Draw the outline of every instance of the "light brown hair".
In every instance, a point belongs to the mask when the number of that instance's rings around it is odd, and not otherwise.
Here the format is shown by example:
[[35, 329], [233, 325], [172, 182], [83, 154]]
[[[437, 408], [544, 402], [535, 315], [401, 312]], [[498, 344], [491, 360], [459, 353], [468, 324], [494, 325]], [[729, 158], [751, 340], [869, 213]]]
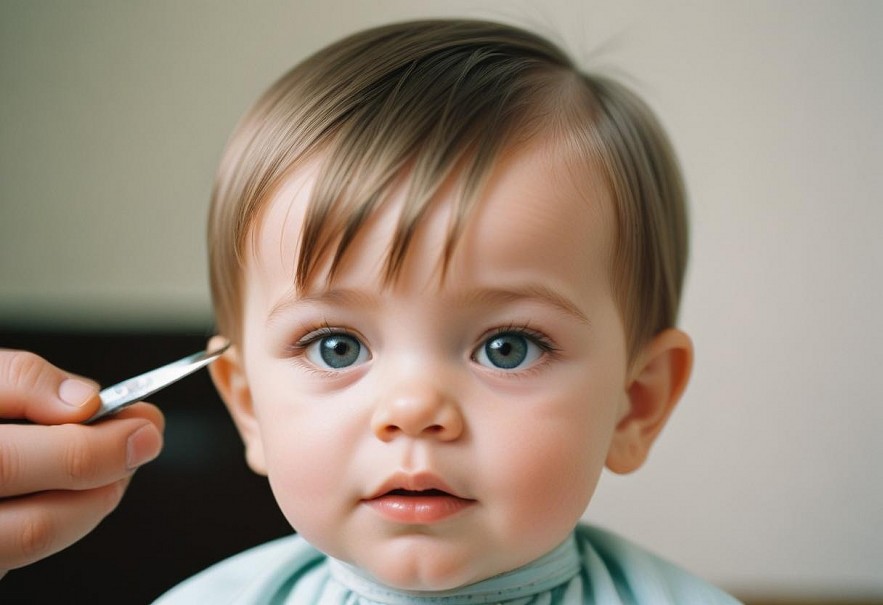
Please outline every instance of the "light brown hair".
[[295, 286], [309, 284], [321, 260], [331, 255], [333, 272], [361, 227], [406, 173], [409, 189], [387, 260], [386, 279], [395, 280], [417, 225], [443, 183], [453, 176], [460, 185], [459, 203], [442, 260], [449, 260], [463, 225], [500, 150], [544, 132], [579, 151], [586, 170], [599, 170], [613, 197], [617, 222], [611, 272], [614, 292], [626, 330], [630, 355], [654, 334], [675, 324], [687, 257], [687, 226], [685, 196], [677, 161], [666, 136], [650, 109], [635, 94], [614, 81], [582, 72], [560, 48], [540, 36], [512, 26], [472, 20], [427, 20], [389, 25], [357, 33], [321, 50], [289, 71], [260, 97], [235, 129], [223, 157], [215, 183], [209, 219], [209, 250], [212, 292], [219, 332], [237, 343], [241, 335], [242, 264], [248, 240], [258, 222], [261, 208], [290, 173], [309, 159], [321, 157], [321, 168], [302, 230]]

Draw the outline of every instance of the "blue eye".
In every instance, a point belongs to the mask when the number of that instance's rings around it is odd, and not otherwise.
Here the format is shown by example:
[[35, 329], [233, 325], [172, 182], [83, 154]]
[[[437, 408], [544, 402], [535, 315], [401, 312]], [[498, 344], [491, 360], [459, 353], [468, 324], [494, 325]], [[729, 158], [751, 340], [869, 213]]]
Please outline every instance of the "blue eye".
[[517, 332], [508, 332], [497, 334], [486, 340], [476, 352], [474, 356], [475, 361], [481, 365], [495, 369], [508, 370], [514, 370], [531, 364], [542, 355], [543, 349], [532, 339]]
[[305, 347], [305, 355], [308, 360], [317, 366], [326, 369], [345, 369], [364, 362], [369, 358], [368, 351], [356, 337], [343, 333], [336, 333], [317, 338]]

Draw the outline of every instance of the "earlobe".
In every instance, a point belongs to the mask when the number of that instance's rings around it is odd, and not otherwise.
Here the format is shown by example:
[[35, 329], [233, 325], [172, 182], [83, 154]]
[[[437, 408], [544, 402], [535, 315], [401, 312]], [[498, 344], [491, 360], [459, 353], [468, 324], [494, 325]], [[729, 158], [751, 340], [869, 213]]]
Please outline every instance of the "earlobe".
[[614, 433], [607, 459], [607, 466], [611, 471], [622, 474], [634, 471], [644, 463], [655, 440], [665, 425], [687, 384], [692, 369], [693, 347], [689, 336], [677, 329], [668, 329], [657, 335], [639, 352], [624, 394], [624, 407]]
[[[267, 474], [260, 429], [254, 413], [252, 397], [242, 362], [240, 351], [236, 345], [232, 345], [226, 352], [209, 366], [209, 371], [214, 384], [221, 398], [225, 403], [245, 446], [247, 463], [254, 472], [261, 475]], [[215, 336], [209, 341], [209, 349], [223, 343], [223, 337]]]

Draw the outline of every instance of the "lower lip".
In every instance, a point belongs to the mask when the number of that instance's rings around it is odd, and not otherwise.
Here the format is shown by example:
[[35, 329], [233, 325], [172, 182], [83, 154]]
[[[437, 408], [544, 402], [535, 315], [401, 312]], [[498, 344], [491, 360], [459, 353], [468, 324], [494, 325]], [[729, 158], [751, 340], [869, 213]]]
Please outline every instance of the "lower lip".
[[429, 524], [439, 522], [454, 516], [473, 505], [475, 501], [448, 495], [417, 496], [388, 495], [364, 501], [366, 504], [383, 517], [393, 522], [409, 524]]

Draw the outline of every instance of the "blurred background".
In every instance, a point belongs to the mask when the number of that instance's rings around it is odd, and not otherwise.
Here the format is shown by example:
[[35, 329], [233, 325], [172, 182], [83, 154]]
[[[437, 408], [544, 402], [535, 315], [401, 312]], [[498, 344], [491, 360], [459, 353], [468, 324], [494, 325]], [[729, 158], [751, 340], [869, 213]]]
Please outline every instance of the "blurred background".
[[[624, 79], [656, 109], [679, 151], [691, 196], [692, 252], [681, 322], [696, 340], [697, 362], [689, 390], [646, 466], [631, 477], [605, 476], [585, 518], [629, 537], [753, 603], [883, 603], [883, 319], [883, 168], [883, 3], [876, 1], [628, 1], [392, 0], [132, 1], [1, 0], [0, 5], [0, 346], [31, 348], [63, 367], [109, 382], [200, 348], [211, 331], [203, 225], [213, 176], [226, 138], [251, 101], [282, 72], [312, 51], [350, 32], [389, 21], [431, 16], [470, 16], [517, 23], [556, 39], [586, 66]], [[60, 555], [0, 580], [0, 602], [51, 603], [51, 584], [63, 587], [67, 602], [144, 602], [209, 562], [288, 530], [260, 479], [249, 475], [220, 404], [203, 374], [155, 398], [169, 413], [168, 449], [156, 464], [140, 471], [129, 496], [97, 534]]]

